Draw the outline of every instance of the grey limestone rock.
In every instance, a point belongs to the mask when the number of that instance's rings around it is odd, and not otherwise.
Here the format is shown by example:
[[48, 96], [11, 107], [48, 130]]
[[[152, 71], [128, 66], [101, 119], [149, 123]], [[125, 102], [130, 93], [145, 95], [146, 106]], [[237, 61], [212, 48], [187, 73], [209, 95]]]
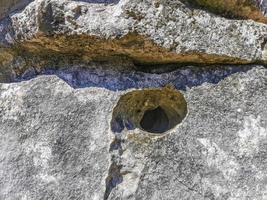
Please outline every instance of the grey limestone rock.
[[[97, 50], [101, 49], [98, 56], [105, 54], [112, 54], [108, 51], [111, 45], [118, 44], [118, 48], [112, 49], [118, 54], [124, 54], [131, 57], [152, 62], [152, 58], [148, 56], [152, 54], [154, 60], [167, 61], [207, 62], [250, 63], [262, 61], [266, 61], [266, 55], [265, 44], [267, 36], [267, 25], [250, 20], [232, 20], [211, 14], [207, 11], [189, 8], [179, 1], [147, 1], [133, 0], [135, 1], [123, 0], [106, 3], [95, 3], [83, 1], [57, 0], [37, 0], [27, 5], [25, 9], [10, 16], [10, 22], [12, 26], [12, 33], [8, 32], [0, 32], [1, 43], [5, 44], [8, 43], [14, 44], [20, 40], [29, 51], [35, 51], [39, 48], [47, 49], [58, 52], [64, 52], [72, 46], [72, 51], [74, 44], [76, 53], [82, 51], [86, 55], [90, 57]], [[51, 36], [69, 36], [70, 38], [66, 40]], [[67, 43], [74, 37], [75, 39], [72, 45]], [[136, 36], [133, 38], [126, 37], [132, 34]], [[143, 54], [147, 54], [146, 58]]]
[[[181, 200], [267, 200], [267, 70], [265, 64], [267, 60], [267, 25], [250, 20], [229, 19], [211, 13], [205, 9], [199, 9], [177, 0], [5, 0], [1, 0], [0, 5], [0, 200]], [[179, 94], [174, 88], [181, 90]], [[144, 88], [158, 88], [150, 90]]]
[[0, 84], [0, 199], [10, 200], [21, 199], [29, 200], [46, 199], [65, 200], [76, 199], [84, 200], [117, 199], [155, 200], [166, 199], [170, 200], [201, 199], [231, 200], [238, 199], [262, 200], [266, 199], [267, 177], [266, 173], [267, 117], [267, 71], [265, 67], [255, 67], [248, 71], [234, 74], [215, 84], [204, 84], [182, 91], [187, 102], [188, 113], [185, 119], [173, 129], [162, 135], [154, 135], [139, 129], [130, 130], [125, 129], [120, 133], [113, 133], [110, 128], [113, 109], [122, 95], [132, 90], [124, 91], [113, 91], [102, 88], [92, 87], [80, 89], [74, 89], [56, 76], [40, 76], [34, 79], [18, 83], [6, 84]]
[[109, 165], [110, 159], [108, 151], [110, 143], [109, 126], [108, 118], [111, 114], [112, 104], [109, 102], [113, 99], [110, 91], [98, 89], [78, 90], [74, 90], [64, 82], [55, 76], [49, 77], [41, 77], [35, 80], [19, 84], [1, 85], [0, 122], [1, 131], [0, 148], [0, 175], [1, 179], [0, 184], [0, 199], [4, 200], [27, 199], [25, 200], [50, 199], [102, 199], [105, 191], [105, 181]]

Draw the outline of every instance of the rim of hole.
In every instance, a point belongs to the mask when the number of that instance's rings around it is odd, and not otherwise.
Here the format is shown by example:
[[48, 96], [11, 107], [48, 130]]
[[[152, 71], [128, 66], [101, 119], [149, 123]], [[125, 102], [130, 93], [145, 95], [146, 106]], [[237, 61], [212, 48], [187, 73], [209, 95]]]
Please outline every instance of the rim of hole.
[[174, 88], [163, 87], [165, 88], [151, 88], [140, 90], [134, 90], [127, 93], [121, 96], [113, 110], [111, 125], [112, 132], [121, 132], [125, 128], [129, 130], [132, 130], [136, 128], [144, 132], [158, 136], [167, 134], [170, 130], [174, 129], [177, 125], [181, 124], [187, 115], [188, 111], [187, 107], [187, 103], [182, 93]]

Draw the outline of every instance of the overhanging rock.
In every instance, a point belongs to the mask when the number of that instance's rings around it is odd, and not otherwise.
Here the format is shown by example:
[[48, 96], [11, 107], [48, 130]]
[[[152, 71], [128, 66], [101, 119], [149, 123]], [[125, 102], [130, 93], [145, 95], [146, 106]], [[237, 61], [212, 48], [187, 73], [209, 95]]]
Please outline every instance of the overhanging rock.
[[[135, 1], [122, 0], [107, 4], [96, 4], [79, 1], [72, 1], [41, 0], [30, 3], [24, 10], [10, 15], [9, 23], [11, 28], [0, 33], [0, 37], [3, 45], [11, 44], [19, 47], [20, 52], [29, 52], [35, 55], [42, 55], [63, 53], [68, 55], [72, 52], [81, 59], [90, 60], [96, 60], [100, 57], [110, 57], [118, 55], [123, 55], [141, 62], [184, 62], [207, 63], [225, 63], [240, 64], [266, 61], [266, 55], [265, 44], [267, 36], [267, 25], [248, 20], [231, 20], [211, 14], [203, 10], [193, 9], [178, 1]], [[5, 19], [0, 27], [8, 27]]]

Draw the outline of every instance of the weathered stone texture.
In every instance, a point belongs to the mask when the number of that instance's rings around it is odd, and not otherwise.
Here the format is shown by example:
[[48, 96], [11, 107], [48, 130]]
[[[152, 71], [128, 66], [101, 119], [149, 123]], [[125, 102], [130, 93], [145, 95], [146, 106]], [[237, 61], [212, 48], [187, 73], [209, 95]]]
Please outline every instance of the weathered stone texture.
[[252, 19], [256, 21], [261, 22], [266, 24], [267, 20], [266, 15], [265, 17], [267, 7], [267, 3], [266, 0], [181, 0], [183, 1], [194, 7], [197, 7], [206, 10], [208, 10], [213, 13], [229, 18], [234, 19], [232, 18], [245, 19]]
[[[99, 88], [87, 88], [74, 90], [56, 76], [42, 76], [26, 82], [0, 85], [0, 186], [1, 199], [95, 199], [103, 199], [106, 190], [105, 199], [174, 199], [253, 199], [262, 200], [266, 199], [266, 180], [267, 108], [267, 70], [261, 67], [257, 67], [247, 72], [232, 75], [217, 84], [204, 84], [183, 92], [188, 104], [188, 114], [182, 123], [163, 136], [153, 136], [138, 129], [132, 130], [125, 130], [116, 136], [110, 131], [110, 125], [112, 110], [121, 95], [128, 91], [117, 92]], [[106, 181], [111, 177], [113, 182]]]
[[[267, 69], [263, 65], [267, 63], [267, 30], [266, 19], [253, 4], [246, 7], [247, 1], [212, 1], [197, 0], [198, 8], [189, 0], [33, 0], [0, 0], [0, 200], [159, 200], [163, 199], [170, 200], [267, 200]], [[154, 88], [162, 98], [160, 102], [154, 95], [149, 102], [164, 115], [164, 109], [156, 108], [159, 104], [165, 108], [165, 128], [154, 134], [145, 132], [143, 126], [139, 125], [145, 109], [151, 108], [145, 94], [141, 97], [144, 105], [137, 100], [128, 101], [135, 109], [127, 109], [130, 105], [123, 105], [123, 101], [119, 101], [123, 95], [135, 89], [148, 88]], [[183, 116], [175, 115], [181, 111], [172, 92], [164, 94], [158, 88], [168, 84], [169, 89], [176, 86], [184, 96], [187, 104], [183, 101]], [[121, 129], [114, 132], [112, 116], [127, 116], [136, 116], [135, 128], [126, 120], [117, 120]], [[171, 125], [166, 125], [170, 121], [168, 116], [176, 116]], [[122, 103], [117, 112], [115, 108], [118, 102]], [[133, 92], [129, 97], [143, 92]], [[170, 109], [169, 104], [175, 106], [174, 110]], [[169, 102], [169, 95], [174, 97]], [[221, 11], [229, 13], [224, 15]], [[162, 134], [163, 130], [169, 130]]]
[[[39, 50], [42, 49], [56, 53], [64, 53], [75, 52], [81, 57], [89, 57], [88, 59], [96, 58], [105, 55], [110, 57], [116, 55], [123, 55], [145, 62], [186, 62], [209, 63], [242, 63], [265, 62], [266, 58], [265, 43], [267, 36], [267, 26], [250, 20], [231, 20], [221, 17], [212, 15], [206, 11], [190, 8], [178, 1], [143, 1], [137, 0], [133, 1], [123, 0], [114, 3], [106, 4], [94, 4], [85, 2], [64, 0], [65, 1], [47, 0], [33, 1], [22, 11], [10, 16], [10, 24], [12, 24], [12, 30], [0, 32], [0, 38], [3, 44], [10, 43], [14, 44], [14, 41], [22, 41], [22, 45], [26, 51], [45, 54]], [[1, 26], [7, 27], [7, 22], [2, 22]]]
[[102, 199], [105, 191], [105, 181], [109, 166], [110, 158], [108, 152], [110, 143], [109, 124], [109, 119], [111, 116], [112, 106], [109, 99], [113, 99], [110, 91], [98, 89], [78, 90], [74, 90], [61, 80], [53, 75], [49, 77], [41, 77], [35, 80], [19, 84], [1, 85], [0, 100], [0, 169], [0, 199], [7, 200], [24, 199], [28, 200], [47, 199]]

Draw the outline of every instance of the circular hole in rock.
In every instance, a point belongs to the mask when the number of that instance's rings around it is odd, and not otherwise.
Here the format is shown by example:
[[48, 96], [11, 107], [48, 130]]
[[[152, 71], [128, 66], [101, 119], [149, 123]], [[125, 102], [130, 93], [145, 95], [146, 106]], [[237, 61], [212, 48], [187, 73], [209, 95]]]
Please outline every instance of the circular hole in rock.
[[138, 128], [147, 132], [157, 134], [163, 134], [167, 131], [173, 128], [183, 120], [187, 113], [187, 104], [182, 94], [177, 90], [173, 88], [169, 87], [160, 88], [139, 90], [138, 90], [127, 93], [121, 97], [113, 111], [113, 115], [111, 123], [111, 128], [113, 132], [121, 132], [125, 128], [130, 129], [128, 130]]

